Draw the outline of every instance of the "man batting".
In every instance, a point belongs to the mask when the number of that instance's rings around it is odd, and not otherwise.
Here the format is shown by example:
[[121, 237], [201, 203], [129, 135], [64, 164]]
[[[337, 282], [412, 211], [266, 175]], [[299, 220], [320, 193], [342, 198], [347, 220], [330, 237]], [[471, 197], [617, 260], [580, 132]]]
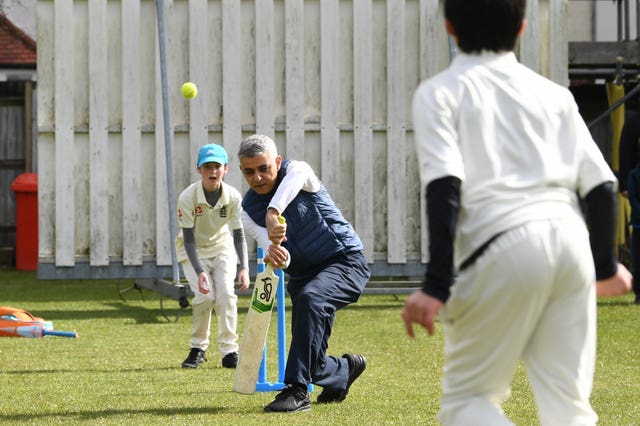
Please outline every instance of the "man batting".
[[287, 288], [292, 303], [291, 340], [284, 380], [286, 387], [264, 408], [264, 412], [298, 412], [311, 410], [308, 384], [313, 383], [324, 388], [317, 398], [318, 403], [339, 403], [344, 401], [353, 383], [366, 369], [366, 358], [359, 354], [345, 354], [341, 357], [326, 355], [336, 313], [341, 308], [358, 300], [370, 276], [366, 258], [362, 252], [362, 243], [352, 226], [344, 217], [310, 166], [303, 161], [285, 160], [278, 154], [274, 141], [266, 135], [252, 135], [241, 143], [238, 154], [241, 170], [250, 188], [244, 196], [242, 218], [247, 234], [268, 250], [265, 259], [276, 267], [285, 269], [289, 277]]

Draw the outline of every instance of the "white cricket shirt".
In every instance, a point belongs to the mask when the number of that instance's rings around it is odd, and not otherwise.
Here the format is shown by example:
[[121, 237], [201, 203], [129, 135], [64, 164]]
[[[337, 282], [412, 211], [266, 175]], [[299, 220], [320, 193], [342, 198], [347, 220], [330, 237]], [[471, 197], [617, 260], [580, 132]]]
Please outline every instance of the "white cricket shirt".
[[[211, 206], [207, 203], [201, 181], [197, 181], [188, 186], [179, 196], [177, 205], [178, 211], [178, 224], [180, 228], [194, 228], [194, 234], [197, 252], [200, 258], [210, 258], [215, 257], [224, 252], [236, 254], [231, 231], [242, 227], [241, 214], [242, 210], [240, 193], [234, 188], [222, 181], [222, 189], [220, 197], [215, 206]], [[184, 246], [182, 231], [180, 230], [175, 242], [177, 259], [180, 263], [188, 258]]]
[[455, 262], [457, 266], [476, 249], [494, 235], [533, 220], [580, 216], [577, 194], [584, 196], [597, 185], [615, 178], [579, 113], [574, 99], [569, 90], [541, 76], [518, 62], [513, 53], [485, 53], [473, 55], [459, 53], [446, 70], [420, 84], [413, 97], [413, 120], [421, 183], [425, 187], [434, 179], [452, 175], [461, 179], [461, 204], [455, 244]]

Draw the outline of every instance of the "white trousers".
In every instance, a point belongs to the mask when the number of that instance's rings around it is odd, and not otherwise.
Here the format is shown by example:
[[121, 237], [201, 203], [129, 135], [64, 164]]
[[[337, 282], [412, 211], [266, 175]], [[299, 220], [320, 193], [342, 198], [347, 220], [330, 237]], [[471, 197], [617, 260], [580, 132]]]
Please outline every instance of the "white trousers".
[[596, 308], [595, 275], [587, 231], [582, 221], [556, 220], [536, 222], [508, 231], [492, 242], [476, 262], [460, 273], [452, 289], [450, 298], [440, 314], [445, 334], [445, 355], [440, 420], [445, 425], [511, 425], [499, 406], [509, 395], [512, 378], [519, 361], [523, 363], [536, 400], [540, 425], [595, 425], [597, 417], [589, 402], [593, 382], [596, 344]]
[[189, 261], [182, 262], [183, 271], [192, 291], [195, 295], [191, 303], [193, 324], [190, 344], [191, 348], [199, 348], [206, 351], [209, 345], [210, 329], [212, 310], [217, 317], [219, 350], [223, 358], [227, 353], [238, 352], [237, 319], [237, 296], [234, 291], [234, 284], [237, 265], [235, 256], [220, 255], [214, 258], [200, 258], [202, 265], [209, 278], [211, 290], [208, 294], [201, 294], [198, 289], [198, 276]]

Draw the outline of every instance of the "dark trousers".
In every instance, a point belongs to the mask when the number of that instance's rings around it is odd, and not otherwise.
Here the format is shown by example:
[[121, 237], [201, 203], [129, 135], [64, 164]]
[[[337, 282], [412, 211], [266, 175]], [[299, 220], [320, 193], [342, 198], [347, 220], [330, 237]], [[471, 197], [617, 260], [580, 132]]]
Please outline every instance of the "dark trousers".
[[[636, 297], [640, 297], [640, 225], [633, 225], [631, 237], [631, 249], [632, 271], [633, 277], [632, 284], [633, 292], [635, 293]], [[638, 228], [635, 226], [639, 226]]]
[[337, 310], [358, 300], [370, 276], [366, 259], [362, 253], [358, 252], [339, 256], [312, 276], [305, 279], [290, 278], [287, 289], [292, 301], [292, 337], [286, 367], [284, 382], [288, 384], [298, 383], [305, 385], [311, 383], [331, 389], [345, 390], [348, 378], [349, 367], [346, 359], [326, 355], [328, 344]]

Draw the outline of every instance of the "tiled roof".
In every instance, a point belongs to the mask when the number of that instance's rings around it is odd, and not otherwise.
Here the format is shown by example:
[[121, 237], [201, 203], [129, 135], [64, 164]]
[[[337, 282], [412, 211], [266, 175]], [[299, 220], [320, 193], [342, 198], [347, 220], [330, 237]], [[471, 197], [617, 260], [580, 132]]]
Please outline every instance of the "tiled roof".
[[32, 39], [20, 29], [13, 24], [6, 16], [0, 14], [0, 66], [7, 67], [31, 67], [35, 68], [37, 60], [36, 51], [36, 42]]

